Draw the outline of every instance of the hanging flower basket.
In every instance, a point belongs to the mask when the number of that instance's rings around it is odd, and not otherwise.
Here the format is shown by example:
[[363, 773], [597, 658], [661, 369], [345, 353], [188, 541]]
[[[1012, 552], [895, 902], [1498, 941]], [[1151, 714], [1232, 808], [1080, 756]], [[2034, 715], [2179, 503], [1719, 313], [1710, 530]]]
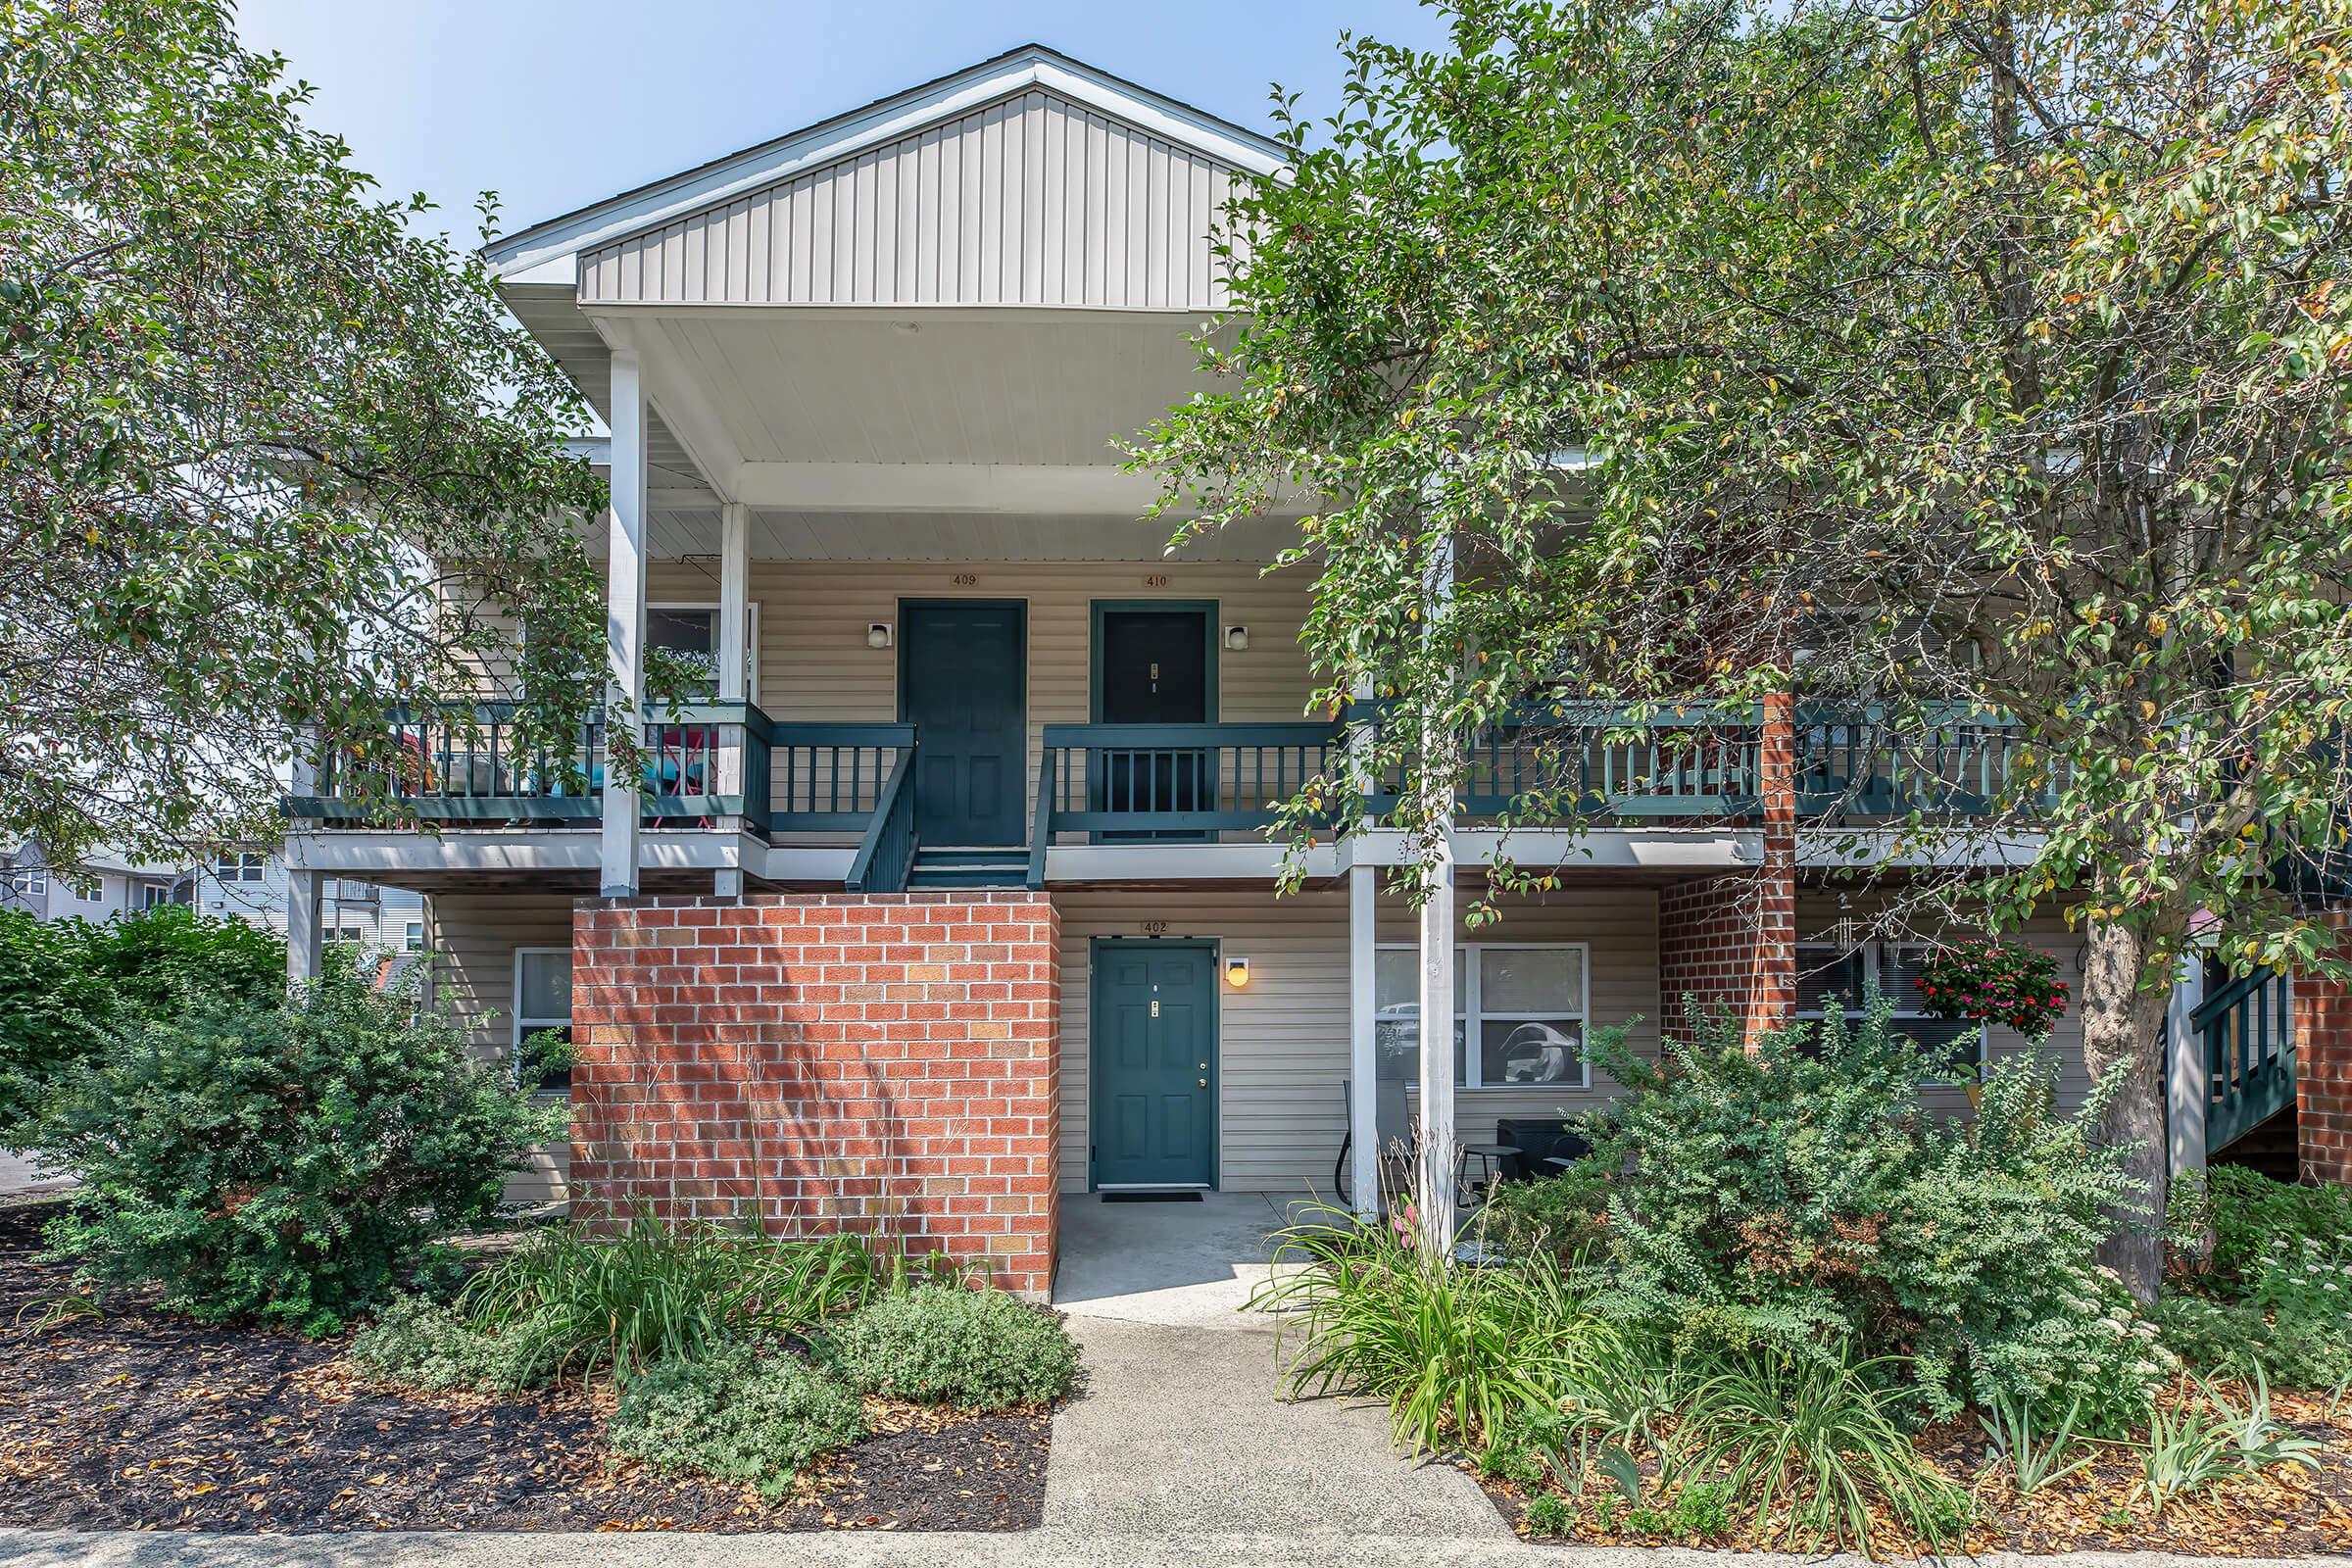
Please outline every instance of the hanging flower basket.
[[2068, 999], [2067, 985], [2057, 978], [2057, 961], [2045, 953], [2025, 946], [1983, 939], [1966, 939], [1935, 948], [1923, 964], [1918, 985], [1927, 1010], [1936, 1017], [2009, 1026], [2034, 1041], [2045, 1038], [2064, 1014]]

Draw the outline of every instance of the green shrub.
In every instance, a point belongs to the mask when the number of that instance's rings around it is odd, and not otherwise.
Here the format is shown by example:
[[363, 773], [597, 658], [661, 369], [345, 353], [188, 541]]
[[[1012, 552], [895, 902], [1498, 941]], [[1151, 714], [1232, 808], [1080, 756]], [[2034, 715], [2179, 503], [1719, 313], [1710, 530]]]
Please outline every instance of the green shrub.
[[505, 1173], [521, 1167], [528, 1146], [562, 1136], [563, 1109], [535, 1107], [507, 1071], [475, 1062], [461, 1032], [413, 995], [375, 993], [349, 955], [335, 951], [320, 979], [298, 995], [240, 1003], [203, 998], [186, 1014], [150, 1017], [113, 1031], [95, 1055], [71, 1067], [52, 1085], [33, 1146], [42, 1159], [80, 1178], [70, 1211], [51, 1225], [50, 1240], [94, 1284], [156, 1284], [167, 1305], [208, 1322], [251, 1317], [319, 1333], [387, 1298], [404, 1274], [423, 1262], [433, 1241], [494, 1212]]
[[2334, 1260], [2352, 1259], [2352, 1192], [2333, 1186], [2309, 1187], [2279, 1182], [2243, 1167], [2214, 1166], [2206, 1177], [2215, 1239], [2210, 1268], [2202, 1286], [2220, 1295], [2241, 1297], [2250, 1294], [2263, 1267], [2283, 1252], [2300, 1252], [2307, 1242]]
[[935, 1285], [891, 1292], [845, 1319], [826, 1336], [826, 1354], [851, 1386], [862, 1393], [986, 1411], [1057, 1398], [1069, 1393], [1079, 1364], [1077, 1350], [1058, 1317], [1001, 1292]]
[[474, 1328], [518, 1342], [515, 1354], [559, 1373], [626, 1372], [656, 1360], [699, 1357], [737, 1340], [800, 1330], [867, 1299], [885, 1271], [862, 1238], [850, 1234], [785, 1240], [701, 1222], [669, 1223], [640, 1209], [619, 1236], [605, 1237], [576, 1226], [550, 1231], [474, 1278], [461, 1297], [461, 1306]]
[[1976, 1120], [1931, 1118], [1918, 1104], [1921, 1085], [1950, 1075], [1952, 1064], [1890, 1029], [1887, 1005], [1874, 996], [1862, 1017], [1778, 1030], [1750, 1054], [1727, 1022], [1694, 1017], [1658, 1065], [1635, 1057], [1618, 1035], [1596, 1039], [1595, 1054], [1628, 1094], [1592, 1124], [1597, 1160], [1613, 1170], [1631, 1158], [1607, 1204], [1615, 1287], [1599, 1299], [1614, 1314], [1657, 1324], [1685, 1348], [1768, 1347], [1816, 1359], [1846, 1346], [1869, 1377], [1900, 1364], [1921, 1412], [1940, 1419], [2000, 1395], [2069, 1407], [2081, 1395], [2085, 1429], [2111, 1432], [2141, 1418], [2170, 1362], [2094, 1261], [2112, 1210], [2137, 1201], [2121, 1152], [2091, 1138], [2096, 1104], [2070, 1118], [2055, 1113], [2056, 1063], [2036, 1053], [2011, 1058], [1987, 1070]]
[[1567, 1533], [1573, 1521], [1573, 1512], [1564, 1499], [1553, 1494], [1544, 1494], [1531, 1499], [1525, 1511], [1525, 1518], [1530, 1534], [1538, 1536], [1561, 1536]]
[[362, 1375], [372, 1381], [433, 1391], [512, 1392], [539, 1386], [547, 1381], [552, 1369], [536, 1358], [537, 1345], [529, 1336], [487, 1332], [451, 1307], [418, 1296], [397, 1297], [352, 1343], [347, 1356]]
[[2259, 1374], [2276, 1387], [2310, 1390], [2334, 1389], [2352, 1381], [2352, 1336], [2339, 1321], [2281, 1314], [2275, 1317], [2257, 1304], [2183, 1294], [2167, 1295], [2154, 1309], [2153, 1319], [2165, 1343], [2184, 1364], [2201, 1373], [2243, 1377]]
[[1282, 1334], [1298, 1344], [1284, 1376], [1293, 1395], [1356, 1394], [1389, 1401], [1396, 1440], [1416, 1452], [1437, 1451], [1450, 1440], [1475, 1452], [1513, 1442], [1554, 1407], [1571, 1385], [1594, 1335], [1602, 1333], [1549, 1252], [1537, 1252], [1514, 1266], [1465, 1270], [1424, 1259], [1394, 1227], [1361, 1219], [1344, 1208], [1300, 1206], [1300, 1218], [1276, 1236], [1273, 1273], [1253, 1298], [1253, 1307], [1283, 1314]]
[[669, 1472], [688, 1471], [755, 1485], [771, 1499], [788, 1490], [796, 1476], [817, 1458], [866, 1435], [861, 1405], [853, 1395], [789, 1352], [773, 1347], [736, 1344], [717, 1347], [702, 1356], [662, 1361], [625, 1379], [608, 1436], [612, 1447]]
[[239, 1003], [276, 995], [285, 983], [285, 951], [280, 938], [238, 919], [203, 917], [182, 906], [169, 906], [93, 923], [77, 919], [45, 922], [23, 910], [0, 910], [0, 1148], [27, 1148], [48, 1084], [97, 1050], [109, 1031], [213, 1000]]
[[1557, 1175], [1495, 1183], [1485, 1210], [1488, 1240], [1510, 1254], [1544, 1250], [1565, 1260], [1590, 1254], [1606, 1242], [1606, 1203], [1616, 1171], [1590, 1157], [1575, 1162]]

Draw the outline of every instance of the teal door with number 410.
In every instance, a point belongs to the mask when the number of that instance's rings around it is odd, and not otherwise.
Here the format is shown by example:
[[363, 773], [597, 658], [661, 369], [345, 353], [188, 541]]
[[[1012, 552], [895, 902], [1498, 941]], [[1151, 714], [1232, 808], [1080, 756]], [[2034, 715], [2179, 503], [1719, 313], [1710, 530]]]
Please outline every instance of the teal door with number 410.
[[1210, 944], [1152, 941], [1098, 943], [1094, 960], [1093, 1048], [1094, 1182], [1100, 1189], [1212, 1186], [1217, 1130], [1215, 955]]

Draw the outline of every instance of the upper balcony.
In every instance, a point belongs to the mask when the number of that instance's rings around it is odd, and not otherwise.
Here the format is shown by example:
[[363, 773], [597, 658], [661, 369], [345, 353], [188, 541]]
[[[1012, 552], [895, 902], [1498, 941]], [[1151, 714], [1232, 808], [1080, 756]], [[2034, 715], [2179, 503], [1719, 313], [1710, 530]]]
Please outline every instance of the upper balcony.
[[[922, 886], [1270, 879], [1281, 865], [1284, 803], [1338, 798], [1344, 725], [1290, 722], [1047, 722], [1019, 758], [1031, 787], [1007, 801], [986, 789], [992, 761], [973, 692], [961, 725], [947, 727], [929, 759], [916, 722], [777, 720], [750, 702], [683, 706], [645, 725], [639, 809], [645, 868], [659, 884], [693, 887], [702, 876], [729, 871], [762, 885], [885, 892]], [[1696, 704], [1640, 718], [1605, 707], [1554, 708], [1483, 731], [1465, 751], [1456, 791], [1462, 857], [1665, 869], [1742, 864], [1760, 856], [1767, 808], [1767, 725], [1757, 710]], [[604, 812], [604, 735], [588, 724], [564, 756], [517, 751], [513, 704], [389, 716], [392, 765], [364, 778], [330, 758], [286, 808], [307, 830], [303, 863], [318, 869], [367, 870], [422, 885], [477, 885], [480, 873], [539, 871], [547, 885], [596, 869]], [[1962, 824], [1984, 815], [2006, 790], [2014, 746], [2009, 725], [1962, 711], [1897, 735], [1882, 712], [1799, 709], [1788, 808], [1799, 827], [1838, 842], [1923, 817]], [[1371, 828], [1310, 851], [1309, 875], [1396, 855], [1395, 835]], [[1388, 812], [1409, 781], [1395, 775], [1374, 782], [1367, 808]], [[1332, 820], [1308, 815], [1302, 824], [1328, 838]], [[985, 832], [989, 821], [1019, 823], [1010, 835]]]

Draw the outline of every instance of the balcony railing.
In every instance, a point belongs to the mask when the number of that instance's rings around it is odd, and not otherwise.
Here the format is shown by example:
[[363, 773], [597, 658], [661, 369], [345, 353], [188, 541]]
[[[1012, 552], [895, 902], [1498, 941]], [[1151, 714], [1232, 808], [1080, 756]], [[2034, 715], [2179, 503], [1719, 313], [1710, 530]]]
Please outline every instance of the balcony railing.
[[[1555, 704], [1529, 708], [1512, 720], [1482, 727], [1467, 746], [1455, 788], [1458, 813], [1464, 821], [1611, 816], [1649, 818], [1744, 816], [1758, 810], [1762, 715], [1753, 705], [1690, 704], [1652, 709], [1637, 719], [1621, 709], [1601, 704]], [[1369, 806], [1377, 813], [1394, 809], [1406, 783], [1400, 770], [1392, 770], [1372, 793]]]
[[[764, 837], [836, 834], [858, 844], [885, 828], [915, 743], [911, 724], [779, 724], [750, 703], [681, 705], [645, 723], [645, 821], [667, 825], [735, 821]], [[388, 716], [388, 760], [367, 767], [348, 756], [321, 759], [312, 790], [286, 801], [288, 814], [335, 825], [365, 825], [385, 818], [481, 826], [587, 824], [601, 817], [605, 758], [602, 722], [586, 721], [565, 749], [525, 749], [518, 743], [518, 704], [486, 703], [426, 712], [397, 711]], [[900, 809], [895, 828], [910, 838], [911, 819]]]
[[2016, 769], [2022, 735], [2015, 722], [1985, 710], [1955, 705], [1931, 705], [1920, 713], [1898, 717], [1878, 707], [1808, 705], [1796, 712], [1796, 808], [1800, 817], [1857, 820], [1940, 816], [1984, 816], [2019, 803]]
[[1276, 820], [1279, 807], [1330, 770], [1342, 739], [1329, 723], [1254, 723], [1046, 725], [1031, 848], [1031, 884], [1042, 885], [1046, 848], [1060, 834], [1086, 834], [1095, 842], [1214, 842], [1227, 835], [1254, 837]]

